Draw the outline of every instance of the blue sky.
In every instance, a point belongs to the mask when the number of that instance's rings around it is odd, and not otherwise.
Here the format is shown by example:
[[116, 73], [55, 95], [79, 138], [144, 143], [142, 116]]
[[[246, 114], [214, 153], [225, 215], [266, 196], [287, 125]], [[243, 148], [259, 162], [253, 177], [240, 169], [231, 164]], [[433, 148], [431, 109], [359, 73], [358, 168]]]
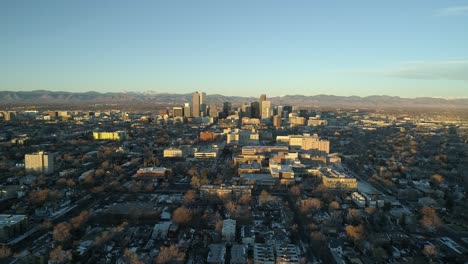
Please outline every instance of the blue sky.
[[439, 1], [431, 0], [409, 1], [278, 1], [272, 0], [242, 1], [178, 1], [138, 1], [102, 0], [96, 1], [6, 0], [0, 2], [0, 90], [24, 91], [40, 89], [67, 91], [139, 91], [152, 90], [162, 92], [188, 93], [197, 90], [228, 95], [256, 95], [263, 93], [273, 96], [289, 94], [313, 95], [318, 94], [351, 95], [392, 95], [406, 97], [428, 96], [439, 97], [468, 97], [468, 1]]

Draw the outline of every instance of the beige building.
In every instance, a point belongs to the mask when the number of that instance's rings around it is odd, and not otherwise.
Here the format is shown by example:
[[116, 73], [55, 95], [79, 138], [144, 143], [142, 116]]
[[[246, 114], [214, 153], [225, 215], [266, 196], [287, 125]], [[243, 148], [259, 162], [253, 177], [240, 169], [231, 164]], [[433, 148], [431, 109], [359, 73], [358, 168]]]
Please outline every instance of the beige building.
[[204, 148], [202, 149], [198, 149], [195, 151], [194, 152], [194, 157], [198, 159], [205, 159], [216, 158], [218, 154], [218, 150], [214, 148]]
[[200, 188], [200, 196], [202, 199], [214, 201], [220, 201], [232, 199], [237, 200], [243, 195], [251, 195], [252, 186], [245, 186], [235, 185], [231, 186], [219, 185], [202, 185]]
[[53, 154], [41, 151], [41, 152], [36, 153], [32, 154], [26, 154], [25, 157], [25, 169], [26, 173], [50, 174], [54, 172], [54, 158]]
[[304, 117], [295, 116], [291, 116], [290, 118], [289, 116], [289, 121], [290, 127], [302, 126], [305, 125], [306, 120], [305, 119]]
[[327, 120], [323, 120], [319, 119], [309, 118], [308, 122], [308, 126], [326, 126], [328, 125], [328, 121]]
[[233, 162], [234, 160], [234, 165], [237, 165], [243, 163], [249, 163], [249, 164], [255, 161], [261, 164], [265, 159], [265, 155], [239, 155], [235, 157], [234, 156]]
[[242, 147], [242, 155], [252, 155], [269, 153], [274, 152], [287, 151], [285, 152], [289, 151], [289, 148], [286, 146], [244, 146], [246, 147]]
[[236, 143], [240, 145], [255, 145], [259, 144], [259, 133], [255, 131], [245, 130], [241, 130], [239, 131], [235, 131], [227, 134], [227, 143]]
[[263, 119], [267, 119], [271, 117], [273, 112], [273, 108], [271, 102], [272, 101], [262, 101], [261, 104], [261, 118]]
[[124, 140], [126, 137], [126, 133], [123, 131], [117, 131], [113, 132], [93, 132], [93, 138], [96, 140]]
[[163, 167], [144, 167], [137, 170], [137, 179], [150, 179], [154, 178], [163, 179], [167, 179], [171, 173], [171, 170]]
[[304, 150], [316, 150], [322, 153], [326, 154], [330, 153], [330, 141], [321, 139], [315, 134], [313, 135], [305, 134], [303, 135], [278, 136], [277, 137], [277, 142], [282, 142], [287, 144], [293, 148], [298, 148]]
[[339, 172], [330, 168], [319, 168], [310, 170], [308, 172], [320, 178], [321, 178], [322, 182], [325, 187], [330, 189], [345, 190], [357, 190], [357, 182], [356, 178], [352, 177], [341, 172]]
[[173, 148], [168, 148], [170, 149], [165, 149], [163, 152], [163, 156], [166, 157], [182, 157], [183, 155], [183, 151], [181, 149]]

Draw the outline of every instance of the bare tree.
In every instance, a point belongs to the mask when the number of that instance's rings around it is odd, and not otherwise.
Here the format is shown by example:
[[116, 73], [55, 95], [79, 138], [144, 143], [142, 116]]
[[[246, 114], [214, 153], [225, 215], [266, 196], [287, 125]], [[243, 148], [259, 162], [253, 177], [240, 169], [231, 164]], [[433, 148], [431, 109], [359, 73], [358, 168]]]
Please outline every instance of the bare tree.
[[363, 225], [361, 224], [357, 226], [349, 225], [348, 224], [345, 228], [346, 233], [350, 239], [354, 241], [355, 242], [361, 241], [361, 240], [365, 239], [366, 235], [365, 229]]
[[430, 207], [424, 207], [421, 209], [422, 217], [421, 222], [422, 226], [428, 229], [434, 229], [442, 225], [442, 222], [437, 213], [435, 209]]
[[130, 249], [126, 248], [124, 252], [124, 256], [128, 261], [131, 264], [144, 264], [144, 262], [140, 260], [140, 258], [138, 254], [131, 251]]
[[439, 253], [437, 247], [436, 247], [433, 245], [425, 245], [423, 249], [423, 254], [431, 258], [436, 257], [438, 254]]
[[235, 214], [237, 210], [237, 203], [234, 201], [230, 200], [225, 203], [226, 210], [227, 209], [230, 213], [231, 215], [235, 215]]
[[55, 248], [49, 253], [49, 261], [53, 263], [68, 263], [71, 261], [72, 257], [71, 249], [66, 251], [62, 249], [62, 246], [59, 246]]
[[189, 175], [193, 177], [199, 177], [200, 174], [199, 173], [197, 168], [195, 167], [191, 167], [188, 172]]
[[65, 187], [67, 182], [67, 179], [65, 178], [61, 178], [56, 181], [56, 185], [59, 187]]
[[313, 241], [322, 242], [326, 240], [326, 238], [324, 234], [320, 231], [312, 231], [310, 235], [310, 237]]
[[201, 186], [201, 182], [199, 177], [197, 176], [192, 176], [191, 181], [191, 186], [194, 188], [199, 188]]
[[329, 209], [334, 210], [338, 210], [340, 208], [340, 204], [336, 201], [332, 201], [329, 205]]
[[360, 221], [361, 223], [362, 217], [361, 212], [357, 209], [349, 208], [347, 212], [346, 219], [348, 223], [353, 224], [358, 224]]
[[300, 211], [305, 214], [309, 213], [312, 210], [316, 211], [317, 210], [321, 209], [322, 205], [322, 203], [319, 199], [315, 198], [308, 198], [305, 200], [301, 201], [300, 206]]
[[10, 248], [5, 246], [1, 246], [0, 249], [0, 259], [2, 259], [10, 257], [12, 254], [12, 252]]
[[239, 199], [239, 203], [245, 205], [249, 204], [251, 201], [251, 195], [247, 193], [243, 194], [242, 195]]
[[53, 236], [54, 240], [61, 242], [64, 242], [69, 240], [71, 236], [72, 225], [66, 222], [62, 222], [55, 226], [53, 232]]
[[174, 245], [170, 245], [169, 247], [161, 246], [160, 251], [158, 255], [155, 259], [155, 263], [158, 264], [176, 263], [181, 262], [183, 261], [185, 257], [185, 253], [181, 251]]
[[302, 190], [301, 190], [300, 186], [295, 185], [290, 188], [290, 192], [293, 197], [299, 197], [297, 196], [301, 195]]
[[439, 185], [443, 182], [444, 178], [442, 175], [438, 174], [435, 174], [431, 176], [431, 180], [434, 184]]
[[189, 223], [192, 219], [192, 214], [191, 210], [184, 206], [180, 206], [182, 207], [178, 207], [173, 213], [172, 220], [176, 223], [181, 224], [185, 224]]
[[215, 225], [215, 231], [220, 234], [221, 234], [222, 229], [224, 222], [223, 220], [218, 220]]
[[76, 186], [76, 184], [73, 179], [68, 179], [66, 183], [69, 188], [71, 188]]
[[192, 203], [196, 200], [198, 196], [196, 191], [194, 190], [189, 190], [184, 196], [184, 203], [188, 204]]
[[267, 191], [263, 190], [262, 191], [259, 196], [259, 202], [261, 206], [265, 205], [270, 199], [270, 195]]
[[91, 212], [84, 210], [86, 211], [83, 211], [77, 216], [71, 219], [70, 222], [74, 229], [77, 229], [81, 227], [89, 218], [91, 214], [89, 213]]

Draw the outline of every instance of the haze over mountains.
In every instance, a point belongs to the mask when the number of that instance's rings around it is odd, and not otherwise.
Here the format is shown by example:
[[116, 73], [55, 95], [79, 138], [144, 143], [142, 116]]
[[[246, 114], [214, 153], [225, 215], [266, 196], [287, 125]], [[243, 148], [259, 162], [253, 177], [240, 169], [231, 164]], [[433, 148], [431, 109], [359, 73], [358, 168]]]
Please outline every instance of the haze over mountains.
[[[30, 104], [28, 105], [46, 104], [50, 105], [57, 104], [144, 104], [180, 105], [186, 102], [191, 102], [192, 94], [183, 94], [159, 93], [150, 91], [146, 92], [114, 92], [110, 93], [88, 92], [79, 93], [55, 91], [36, 90], [34, 91], [0, 91], [0, 104]], [[450, 99], [423, 97], [415, 98], [403, 98], [395, 96], [369, 96], [365, 97], [353, 96], [317, 95], [312, 96], [294, 95], [288, 95], [279, 97], [267, 97], [276, 105], [296, 105], [304, 107], [313, 107], [318, 108], [322, 107], [345, 108], [370, 108], [374, 109], [385, 108], [430, 108], [453, 109], [468, 109], [468, 98], [460, 99]], [[247, 102], [258, 101], [258, 97], [225, 96], [217, 94], [207, 94], [207, 104], [213, 103], [220, 104], [227, 101], [231, 102], [235, 106]]]

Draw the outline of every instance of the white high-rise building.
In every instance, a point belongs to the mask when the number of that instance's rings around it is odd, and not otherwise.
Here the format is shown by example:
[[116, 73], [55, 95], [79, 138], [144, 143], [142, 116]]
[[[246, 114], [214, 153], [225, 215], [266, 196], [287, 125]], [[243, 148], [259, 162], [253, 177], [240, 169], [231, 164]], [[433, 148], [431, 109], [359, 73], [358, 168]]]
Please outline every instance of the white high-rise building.
[[184, 106], [184, 117], [190, 117], [191, 115], [191, 108], [189, 103], [185, 103]]
[[25, 169], [26, 173], [50, 174], [54, 172], [54, 158], [53, 154], [41, 151], [41, 152], [36, 153], [32, 154], [26, 154], [25, 157]]
[[204, 117], [205, 115], [206, 117], [207, 112], [206, 95], [206, 93], [205, 92], [201, 92], [200, 95], [200, 116]]
[[271, 101], [263, 101], [261, 105], [261, 117], [262, 119], [266, 119], [271, 117], [273, 112], [272, 110], [273, 110], [271, 103]]

